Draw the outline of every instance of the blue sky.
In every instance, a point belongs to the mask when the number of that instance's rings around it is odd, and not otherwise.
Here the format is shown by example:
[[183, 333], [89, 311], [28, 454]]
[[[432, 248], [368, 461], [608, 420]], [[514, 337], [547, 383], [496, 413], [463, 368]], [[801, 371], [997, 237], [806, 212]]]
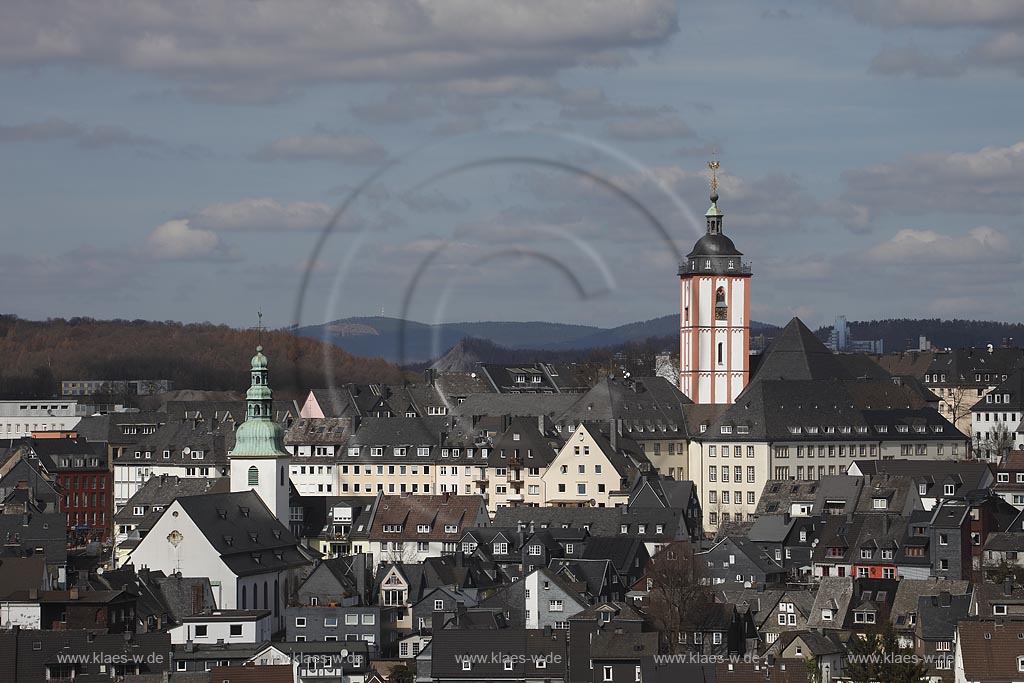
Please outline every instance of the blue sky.
[[[541, 320], [612, 325], [674, 313], [679, 305], [675, 262], [696, 240], [707, 203], [707, 159], [718, 153], [726, 231], [754, 264], [753, 316], [779, 324], [798, 314], [811, 325], [847, 318], [950, 317], [1019, 320], [1024, 169], [1024, 4], [1011, 0], [882, 0], [672, 2], [665, 0], [490, 2], [439, 0], [34, 2], [17, 0], [0, 6], [0, 309], [31, 318], [77, 315], [251, 324], [260, 305], [272, 326], [380, 313], [422, 320]], [[362, 187], [330, 234], [322, 233], [356, 187]]]

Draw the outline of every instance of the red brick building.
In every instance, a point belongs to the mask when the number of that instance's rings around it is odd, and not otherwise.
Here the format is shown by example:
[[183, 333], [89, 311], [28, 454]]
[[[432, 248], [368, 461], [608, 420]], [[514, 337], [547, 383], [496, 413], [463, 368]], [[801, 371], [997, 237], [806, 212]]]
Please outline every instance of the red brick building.
[[26, 439], [30, 449], [29, 457], [35, 457], [41, 466], [57, 483], [62, 496], [62, 509], [67, 515], [68, 521], [67, 534], [72, 544], [79, 545], [93, 541], [103, 542], [112, 536], [112, 497], [113, 481], [105, 446], [78, 438], [59, 439]]

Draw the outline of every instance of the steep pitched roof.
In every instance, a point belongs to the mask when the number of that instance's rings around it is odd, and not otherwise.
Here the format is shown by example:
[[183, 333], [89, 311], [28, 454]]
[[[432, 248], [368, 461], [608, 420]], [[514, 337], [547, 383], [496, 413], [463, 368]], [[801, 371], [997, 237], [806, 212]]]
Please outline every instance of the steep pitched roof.
[[306, 555], [299, 549], [297, 540], [266, 506], [257, 493], [251, 491], [181, 497], [175, 501], [202, 531], [210, 544], [232, 571], [239, 576], [302, 566], [310, 563]]
[[807, 328], [799, 318], [793, 318], [778, 335], [766, 351], [752, 381], [767, 379], [807, 380], [851, 379], [852, 377], [844, 366], [837, 360], [835, 355]]

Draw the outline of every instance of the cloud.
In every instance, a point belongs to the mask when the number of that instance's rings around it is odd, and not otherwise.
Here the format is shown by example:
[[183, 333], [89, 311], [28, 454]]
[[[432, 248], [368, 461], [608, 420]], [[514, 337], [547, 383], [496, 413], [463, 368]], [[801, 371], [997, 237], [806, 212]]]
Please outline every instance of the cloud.
[[273, 141], [257, 154], [258, 159], [267, 161], [278, 160], [305, 161], [338, 161], [357, 164], [381, 164], [389, 158], [387, 150], [374, 139], [364, 134], [345, 132], [332, 132], [321, 129], [311, 134], [290, 136]]
[[243, 199], [236, 202], [215, 204], [203, 208], [195, 214], [190, 223], [194, 229], [220, 232], [225, 231], [273, 231], [282, 230], [289, 231], [322, 230], [331, 220], [335, 209], [323, 203], [315, 202], [296, 202], [283, 204], [271, 198], [264, 197]]
[[953, 29], [967, 29], [981, 34], [970, 47], [949, 56], [937, 56], [923, 53], [914, 47], [897, 48], [887, 47], [875, 56], [869, 68], [870, 73], [885, 75], [910, 75], [920, 77], [951, 77], [963, 75], [970, 67], [1007, 68], [1024, 77], [1024, 3], [1015, 0], [834, 0], [833, 4], [864, 23], [889, 29], [896, 27], [948, 32]]
[[955, 265], [967, 265], [1019, 263], [1022, 255], [1016, 244], [1004, 233], [988, 226], [979, 226], [959, 235], [949, 235], [930, 230], [901, 229], [887, 240], [866, 251], [863, 256], [866, 261], [876, 264], [891, 265], [919, 264], [935, 267]]
[[869, 168], [848, 170], [841, 175], [843, 185], [842, 200], [850, 205], [849, 211], [872, 218], [881, 214], [920, 215], [938, 212], [969, 213], [992, 215], [1019, 215], [1023, 209], [1020, 188], [1024, 186], [1024, 141], [1007, 146], [993, 146], [970, 152], [934, 153], [910, 156], [899, 161]]
[[230, 102], [267, 102], [287, 95], [309, 84], [327, 82], [442, 82], [463, 79], [544, 78], [576, 65], [624, 63], [623, 50], [658, 46], [678, 31], [678, 8], [675, 0], [596, 0], [583, 4], [560, 0], [467, 2], [460, 0], [272, 0], [255, 3], [244, 0], [191, 1], [184, 8], [178, 0], [96, 0], [86, 3], [69, 0], [41, 4], [32, 0], [11, 0], [4, 5], [4, 19], [0, 24], [0, 64], [19, 66], [88, 65], [161, 75], [182, 83], [190, 95]]
[[52, 117], [41, 121], [10, 125], [0, 125], [0, 142], [31, 142], [61, 140], [68, 140], [83, 148], [96, 149], [121, 146], [128, 147], [157, 147], [162, 143], [151, 137], [135, 134], [120, 125], [100, 125], [88, 127], [73, 123], [58, 117]]
[[161, 261], [225, 261], [238, 259], [235, 251], [223, 243], [220, 237], [211, 230], [193, 228], [188, 219], [176, 219], [164, 223], [156, 227], [149, 236], [147, 241], [149, 249], [148, 253], [153, 259]]

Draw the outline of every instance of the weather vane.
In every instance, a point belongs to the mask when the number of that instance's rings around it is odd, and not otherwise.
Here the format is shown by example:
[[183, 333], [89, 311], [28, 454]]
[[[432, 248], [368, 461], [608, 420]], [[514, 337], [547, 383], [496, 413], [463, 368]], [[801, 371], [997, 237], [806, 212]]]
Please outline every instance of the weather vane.
[[712, 176], [710, 186], [712, 194], [717, 194], [717, 170], [721, 163], [717, 160], [713, 160], [708, 162], [708, 167], [712, 172]]
[[262, 334], [263, 330], [262, 321], [263, 313], [261, 307], [258, 311], [258, 323], [257, 327], [258, 345], [262, 347]]

